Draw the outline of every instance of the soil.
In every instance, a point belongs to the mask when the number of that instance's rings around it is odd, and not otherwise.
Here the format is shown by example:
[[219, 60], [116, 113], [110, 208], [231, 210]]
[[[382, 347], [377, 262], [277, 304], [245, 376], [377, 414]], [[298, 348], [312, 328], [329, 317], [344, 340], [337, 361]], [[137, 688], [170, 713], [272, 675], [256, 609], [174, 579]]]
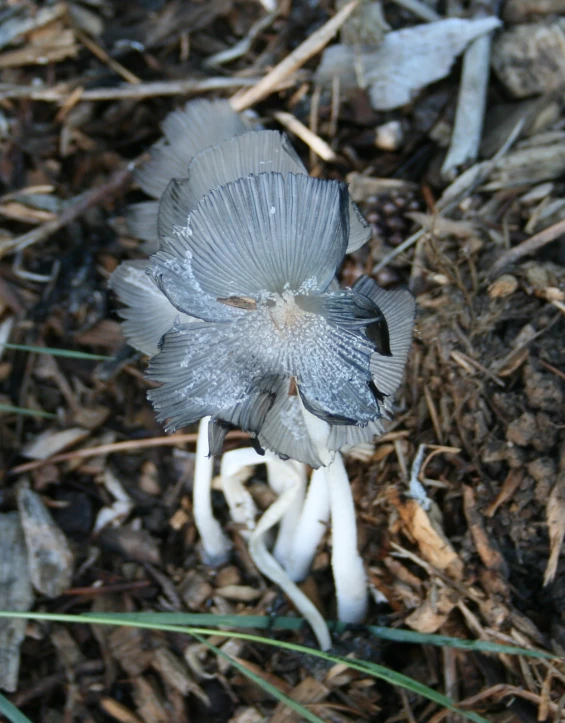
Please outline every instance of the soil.
[[[70, 584], [53, 598], [36, 591], [34, 609], [51, 612], [181, 611], [276, 615], [295, 614], [285, 597], [256, 571], [219, 491], [214, 499], [216, 513], [235, 543], [231, 561], [217, 570], [201, 563], [191, 501], [195, 441], [148, 447], [139, 443], [164, 435], [146, 398], [145, 360], [124, 343], [107, 277], [123, 259], [142, 258], [139, 242], [127, 234], [124, 218], [127, 204], [144, 199], [126, 169], [160, 137], [159, 123], [188, 97], [180, 93], [81, 101], [73, 88], [113, 90], [128, 83], [113, 61], [143, 82], [264, 75], [335, 12], [328, 3], [288, 3], [243, 56], [220, 68], [205, 67], [206, 56], [234, 46], [265, 11], [256, 2], [131, 0], [69, 6], [98, 19], [100, 58], [82, 42], [78, 22], [66, 14], [22, 37], [16, 46], [32, 53], [44, 34], [67, 54], [44, 65], [22, 62], [0, 70], [3, 84], [24, 88], [70, 84], [65, 103], [56, 103], [0, 92], [0, 213], [3, 217], [0, 246], [0, 324], [13, 320], [9, 342], [81, 351], [113, 357], [106, 361], [56, 357], [5, 348], [0, 360], [0, 402], [53, 415], [47, 418], [0, 412], [0, 512], [17, 509], [17, 485], [26, 482], [39, 494], [73, 552]], [[295, 148], [315, 176], [345, 179], [352, 173], [401, 181], [397, 190], [363, 193], [359, 205], [374, 229], [371, 243], [347, 259], [341, 273], [345, 284], [368, 272], [386, 287], [410, 286], [419, 301], [415, 338], [392, 424], [374, 447], [346, 460], [358, 512], [359, 545], [372, 587], [369, 624], [535, 647], [565, 655], [565, 566], [559, 556], [565, 525], [565, 248], [562, 237], [494, 272], [493, 266], [507, 251], [560, 220], [536, 221], [540, 203], [563, 198], [564, 178], [536, 176], [536, 182], [490, 190], [479, 185], [441, 217], [436, 206], [448, 184], [438, 173], [446, 151], [438, 128], [452, 128], [460, 74], [457, 63], [449, 77], [423, 90], [411, 105], [395, 111], [374, 112], [362, 90], [342, 100], [336, 118], [330, 90], [320, 94], [317, 132], [337, 152], [337, 162], [325, 163], [293, 136]], [[22, 645], [18, 684], [7, 696], [35, 723], [124, 721], [239, 722], [298, 720], [258, 687], [185, 636], [127, 629], [29, 622]], [[469, 705], [489, 720], [503, 723], [563, 720], [564, 669], [534, 660], [380, 641], [360, 626], [335, 637], [335, 650], [384, 663]], [[312, 659], [256, 645], [228, 642], [219, 634], [217, 642], [287, 693], [303, 696], [320, 718], [330, 721], [457, 721], [433, 704], [350, 671], [330, 669]], [[278, 127], [272, 114], [283, 109], [309, 125], [317, 55], [287, 89], [274, 93], [253, 107], [267, 127]], [[304, 588], [329, 620], [335, 616], [329, 532]], [[4, 251], [3, 243], [40, 230], [93, 191], [81, 211], [19, 252]], [[402, 123], [404, 142], [395, 152], [375, 147], [375, 128], [393, 119]], [[430, 503], [427, 509], [408, 495], [411, 466], [425, 444], [419, 475]], [[50, 461], [54, 434], [78, 427], [83, 433], [55, 451], [70, 453], [66, 461]], [[129, 441], [130, 449], [81, 458], [76, 449]], [[378, 263], [427, 222], [428, 232], [380, 269]], [[384, 3], [394, 29], [414, 23], [414, 17], [392, 3]], [[488, 109], [512, 102], [496, 78], [490, 79]], [[46, 434], [47, 459], [29, 469], [29, 446]], [[260, 471], [249, 484], [260, 508], [270, 501]], [[290, 640], [316, 645], [308, 630], [283, 634]], [[99, 512], [114, 509], [112, 523], [95, 532]], [[116, 511], [116, 488], [125, 493], [126, 511]], [[533, 203], [529, 194], [544, 182], [548, 191]], [[540, 132], [561, 131], [562, 114]], [[247, 444], [241, 436], [228, 438], [226, 449]], [[32, 16], [40, 9], [30, 2], [23, 5]]]

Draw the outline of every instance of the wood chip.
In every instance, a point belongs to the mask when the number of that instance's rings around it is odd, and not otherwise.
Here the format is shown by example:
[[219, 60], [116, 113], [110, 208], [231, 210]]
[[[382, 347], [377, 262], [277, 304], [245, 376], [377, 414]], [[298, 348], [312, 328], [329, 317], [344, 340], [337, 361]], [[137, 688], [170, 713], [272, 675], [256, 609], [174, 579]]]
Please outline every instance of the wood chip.
[[22, 455], [30, 459], [39, 460], [43, 460], [62, 451], [79, 442], [87, 438], [90, 434], [89, 430], [76, 427], [60, 431], [50, 429], [38, 435], [22, 448]]
[[478, 232], [476, 227], [472, 222], [466, 221], [458, 221], [445, 218], [439, 215], [428, 214], [417, 212], [410, 212], [405, 215], [427, 230], [431, 232], [438, 237], [446, 237], [451, 236], [462, 239], [466, 239], [476, 237]]
[[100, 706], [104, 712], [111, 716], [121, 723], [144, 723], [139, 717], [124, 705], [111, 697], [104, 697], [100, 699]]
[[418, 544], [422, 557], [435, 567], [447, 573], [457, 580], [462, 580], [464, 564], [455, 551], [438, 522], [433, 519], [416, 500], [411, 499], [401, 500], [396, 492], [391, 492], [388, 497], [398, 511], [408, 533]]
[[203, 690], [193, 679], [185, 662], [176, 657], [168, 648], [160, 647], [153, 653], [153, 667], [158, 670], [165, 681], [173, 688], [179, 692], [185, 697], [191, 693], [195, 695], [203, 702], [205, 706], [210, 707], [210, 699]]
[[353, 172], [346, 177], [349, 184], [349, 192], [352, 199], [357, 203], [364, 202], [374, 196], [387, 195], [394, 191], [404, 192], [408, 193], [416, 189], [417, 185], [411, 182], [397, 179], [377, 178], [363, 175], [359, 173]]
[[[17, 511], [0, 515], [0, 538], [2, 542], [0, 550], [0, 610], [27, 611], [32, 607], [34, 597], [28, 567], [26, 543]], [[15, 691], [17, 686], [20, 658], [20, 646], [24, 639], [27, 623], [26, 619], [0, 619], [0, 688], [9, 692]]]
[[142, 674], [151, 664], [153, 660], [153, 653], [150, 648], [150, 633], [146, 630], [124, 626], [111, 628], [108, 634], [107, 639], [110, 652], [116, 659], [127, 674], [132, 677], [136, 677]]
[[[294, 700], [305, 705], [319, 703], [326, 699], [330, 692], [329, 688], [319, 681], [312, 677], [307, 677], [293, 688], [289, 695]], [[298, 723], [302, 720], [301, 716], [294, 712], [284, 704], [279, 703], [270, 719], [270, 723]]]
[[518, 281], [515, 276], [508, 274], [504, 274], [488, 287], [488, 293], [491, 298], [506, 298], [515, 292], [518, 287]]
[[562, 470], [558, 476], [548, 500], [546, 514], [550, 540], [550, 556], [546, 568], [544, 576], [544, 585], [547, 585], [554, 580], [556, 573], [561, 549], [565, 535], [565, 470]]
[[507, 565], [500, 551], [486, 531], [482, 516], [476, 505], [476, 499], [474, 491], [469, 485], [463, 485], [463, 490], [464, 512], [475, 547], [485, 567], [505, 577], [507, 572]]
[[184, 602], [190, 610], [198, 610], [202, 604], [212, 597], [213, 593], [213, 589], [204, 576], [194, 570], [189, 571], [181, 584], [179, 592]]
[[438, 589], [434, 588], [429, 589], [426, 599], [410, 615], [406, 617], [404, 622], [410, 627], [418, 632], [427, 634], [436, 633], [445, 622], [457, 603], [459, 597], [450, 589], [443, 587]]
[[0, 54], [0, 68], [19, 67], [23, 65], [45, 65], [60, 62], [66, 59], [76, 57], [80, 47], [75, 41], [74, 32], [70, 29], [65, 29], [61, 22], [48, 27], [34, 32], [27, 43], [21, 48]]
[[49, 597], [57, 597], [70, 587], [73, 573], [73, 556], [64, 534], [55, 523], [40, 496], [30, 489], [29, 484], [25, 482], [18, 485], [16, 493], [18, 508], [27, 546], [29, 571], [32, 583], [35, 589]]
[[522, 469], [511, 469], [505, 479], [501, 489], [494, 501], [488, 506], [484, 512], [485, 516], [490, 518], [493, 517], [499, 507], [512, 498], [522, 482], [524, 477], [524, 473]]
[[259, 598], [263, 593], [258, 589], [243, 585], [226, 585], [226, 586], [218, 588], [216, 593], [229, 600], [246, 602], [250, 602]]

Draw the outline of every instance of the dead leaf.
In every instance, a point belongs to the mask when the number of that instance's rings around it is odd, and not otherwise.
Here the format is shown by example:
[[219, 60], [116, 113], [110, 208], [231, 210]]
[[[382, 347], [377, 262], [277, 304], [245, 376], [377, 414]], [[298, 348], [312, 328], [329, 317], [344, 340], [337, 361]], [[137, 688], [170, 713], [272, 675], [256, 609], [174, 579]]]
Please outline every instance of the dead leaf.
[[398, 497], [395, 501], [393, 493], [391, 500], [396, 506], [409, 534], [418, 544], [422, 557], [438, 569], [444, 571], [457, 580], [461, 580], [463, 576], [463, 563], [447, 538], [439, 523], [433, 519], [420, 505], [416, 500], [410, 499], [401, 501]]
[[448, 75], [455, 60], [474, 39], [499, 27], [500, 21], [495, 17], [466, 20], [454, 18], [419, 25], [385, 34], [382, 43], [376, 48], [359, 52], [357, 48], [339, 44], [328, 47], [324, 52], [316, 79], [323, 85], [331, 85], [333, 77], [337, 76], [343, 89], [352, 89], [358, 86], [368, 88], [372, 107], [376, 110], [391, 110], [408, 104], [419, 90]]
[[447, 588], [431, 588], [424, 602], [405, 619], [405, 623], [414, 630], [423, 633], [435, 633], [445, 622], [458, 601], [457, 595], [452, 591]]

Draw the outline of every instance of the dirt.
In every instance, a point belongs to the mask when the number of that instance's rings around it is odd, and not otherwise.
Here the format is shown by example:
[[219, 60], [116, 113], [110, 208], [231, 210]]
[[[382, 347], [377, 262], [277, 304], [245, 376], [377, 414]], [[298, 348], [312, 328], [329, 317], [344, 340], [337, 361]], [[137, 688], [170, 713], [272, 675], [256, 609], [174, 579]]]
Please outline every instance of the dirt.
[[[406, 186], [394, 192], [368, 195], [359, 204], [374, 229], [373, 241], [347, 261], [341, 273], [346, 284], [367, 272], [388, 288], [409, 285], [419, 301], [415, 337], [393, 423], [366, 459], [349, 458], [347, 464], [357, 506], [360, 547], [373, 592], [368, 623], [540, 648], [565, 655], [565, 566], [559, 557], [565, 522], [565, 499], [560, 492], [565, 468], [565, 245], [561, 238], [491, 277], [493, 262], [536, 231], [528, 186], [472, 190], [448, 216], [457, 225], [444, 228], [432, 218], [447, 183], [438, 177], [445, 147], [429, 129], [453, 123], [460, 67], [423, 92], [410, 107], [376, 114], [361, 91], [341, 103], [334, 135], [330, 93], [321, 94], [318, 131], [340, 155], [336, 163], [325, 164], [295, 138], [294, 145], [315, 176], [344, 179], [352, 172], [404, 181]], [[124, 344], [107, 278], [122, 259], [141, 257], [138, 242], [126, 234], [125, 206], [143, 197], [131, 181], [114, 188], [108, 181], [159, 137], [159, 124], [186, 96], [78, 102], [69, 108], [27, 98], [3, 98], [0, 115], [10, 127], [0, 141], [2, 234], [16, 238], [50, 220], [19, 196], [16, 216], [6, 208], [12, 192], [50, 185], [51, 213], [58, 215], [81, 194], [106, 186], [98, 202], [17, 257], [10, 253], [0, 258], [0, 323], [12, 317], [11, 343], [43, 345], [116, 357], [111, 361], [64, 358], [6, 349], [0, 359], [0, 402], [56, 415], [48, 419], [1, 412], [0, 512], [16, 510], [16, 483], [27, 478], [68, 540], [74, 558], [71, 587], [55, 598], [36, 593], [35, 610], [65, 613], [152, 610], [277, 615], [294, 614], [285, 597], [256, 571], [219, 491], [214, 510], [235, 543], [231, 561], [217, 571], [201, 563], [191, 501], [194, 443], [135, 449], [45, 464], [17, 472], [29, 459], [21, 452], [42, 433], [81, 427], [86, 437], [61, 452], [123, 441], [136, 442], [163, 435], [146, 397], [145, 360]], [[8, 696], [34, 723], [124, 721], [290, 721], [269, 695], [182, 635], [82, 625], [69, 627], [30, 621], [22, 647], [18, 688]], [[356, 627], [335, 638], [335, 650], [384, 663], [461, 701], [477, 695], [470, 708], [499, 723], [563, 720], [564, 671], [533, 660], [385, 642]], [[81, 6], [101, 19], [103, 30], [97, 41], [122, 65], [145, 81], [217, 74], [202, 67], [206, 55], [236, 44], [262, 12], [258, 3], [130, 2]], [[301, 695], [327, 721], [440, 721], [439, 709], [419, 697], [294, 654], [222, 639], [216, 641], [287, 693]], [[249, 52], [217, 75], [230, 78], [239, 70], [257, 76], [286, 55], [334, 12], [326, 3], [295, 6], [261, 34]], [[28, 87], [36, 77], [49, 85], [79, 79], [82, 88], [113, 88], [126, 81], [78, 42], [81, 48], [57, 63], [2, 68], [2, 82]], [[328, 534], [304, 588], [328, 619], [336, 616]], [[296, 84], [254, 107], [269, 128], [276, 110], [288, 110], [308, 125], [313, 86]], [[374, 127], [395, 118], [403, 122], [405, 142], [395, 153], [374, 146]], [[421, 444], [426, 446], [420, 477], [431, 504], [427, 511], [407, 495], [409, 472]], [[375, 265], [421, 226], [409, 214], [427, 214], [432, 220], [425, 236], [374, 273]], [[116, 505], [115, 479], [128, 501], [127, 510], [98, 533], [93, 530], [99, 512]], [[258, 474], [249, 484], [260, 509], [269, 503], [265, 480]], [[496, 78], [490, 80], [489, 107], [509, 101]], [[386, 3], [395, 28], [414, 21], [408, 14]], [[547, 197], [562, 199], [565, 186], [561, 177], [553, 179]], [[313, 635], [304, 629], [284, 636], [314, 646]], [[145, 49], [114, 45], [127, 34]], [[541, 132], [561, 129], [561, 115]], [[61, 19], [51, 32], [60, 34], [69, 20]], [[238, 438], [227, 441], [227, 449], [246, 444]], [[547, 567], [553, 550], [554, 568], [548, 580]]]

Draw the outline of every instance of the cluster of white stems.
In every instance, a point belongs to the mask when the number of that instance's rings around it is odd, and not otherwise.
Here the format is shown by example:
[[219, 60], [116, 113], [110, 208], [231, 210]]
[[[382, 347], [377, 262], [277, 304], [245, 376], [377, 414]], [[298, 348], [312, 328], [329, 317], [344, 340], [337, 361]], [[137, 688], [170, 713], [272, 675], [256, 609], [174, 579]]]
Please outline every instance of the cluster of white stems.
[[[325, 425], [312, 417], [308, 425], [310, 436], [316, 441], [319, 456], [326, 465], [314, 471], [308, 483], [306, 465], [292, 460], [284, 461], [268, 451], [262, 457], [252, 448], [242, 448], [227, 452], [221, 458], [220, 481], [231, 515], [247, 542], [250, 555], [260, 572], [280, 587], [311, 626], [322, 649], [331, 648], [331, 639], [326, 623], [316, 607], [297, 585], [307, 577], [319, 545], [330, 523], [332, 538], [331, 562], [336, 590], [338, 619], [343, 622], [358, 623], [364, 619], [367, 609], [367, 582], [364, 567], [357, 548], [356, 517], [349, 479], [340, 452], [329, 453], [324, 443]], [[214, 459], [208, 455], [208, 425], [210, 417], [205, 417], [200, 423], [196, 454], [193, 495], [194, 519], [200, 535], [204, 563], [218, 566], [227, 560], [231, 546], [212, 510], [211, 497]], [[277, 498], [260, 517], [253, 499], [244, 483], [252, 476], [255, 466], [266, 464], [268, 483]], [[278, 524], [276, 537], [271, 533]]]

